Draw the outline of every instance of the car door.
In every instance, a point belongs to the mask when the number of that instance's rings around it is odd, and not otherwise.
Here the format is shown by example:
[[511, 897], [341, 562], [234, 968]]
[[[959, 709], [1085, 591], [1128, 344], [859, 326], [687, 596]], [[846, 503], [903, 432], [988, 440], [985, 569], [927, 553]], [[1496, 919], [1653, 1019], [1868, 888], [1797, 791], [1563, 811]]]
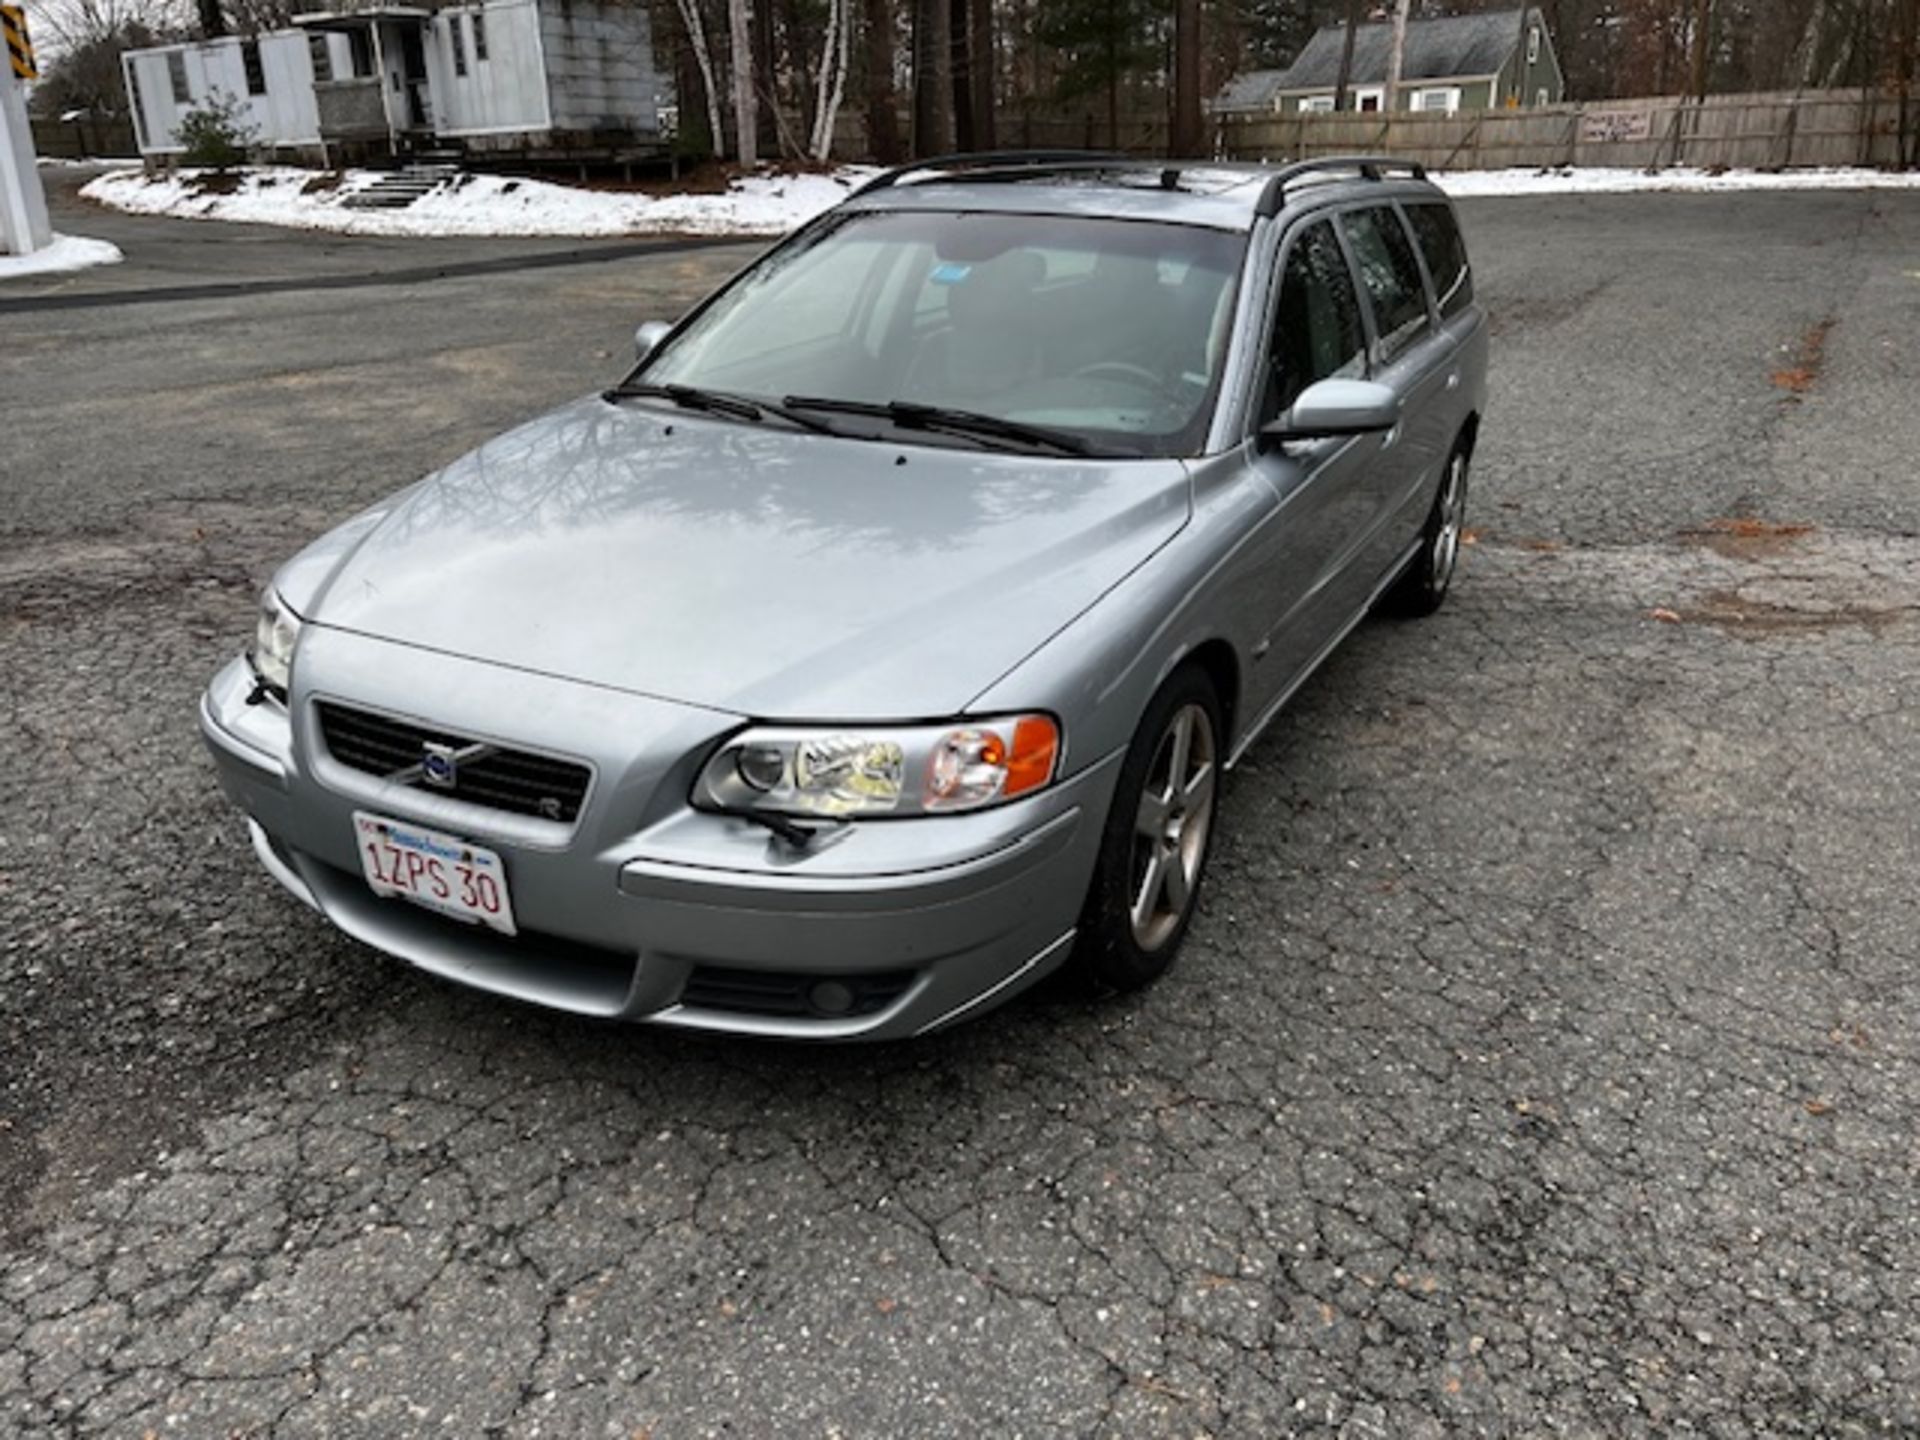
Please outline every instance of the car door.
[[[1265, 619], [1249, 687], [1260, 713], [1285, 695], [1334, 640], [1354, 609], [1340, 580], [1351, 562], [1350, 544], [1370, 506], [1365, 497], [1367, 467], [1380, 442], [1376, 435], [1278, 443], [1256, 440], [1251, 450], [1253, 470], [1275, 495], [1276, 505], [1257, 548], [1255, 591]], [[1326, 377], [1364, 378], [1368, 367], [1367, 337], [1354, 278], [1330, 216], [1305, 219], [1287, 238], [1268, 312], [1268, 328], [1248, 415], [1254, 430], [1280, 417], [1307, 386]]]
[[1378, 202], [1344, 211], [1339, 218], [1371, 318], [1373, 334], [1372, 379], [1397, 391], [1402, 401], [1402, 422], [1381, 441], [1366, 479], [1366, 512], [1358, 523], [1352, 585], [1362, 602], [1407, 554], [1425, 519], [1451, 439], [1446, 420], [1453, 358], [1453, 341], [1437, 320], [1412, 237], [1394, 203]]

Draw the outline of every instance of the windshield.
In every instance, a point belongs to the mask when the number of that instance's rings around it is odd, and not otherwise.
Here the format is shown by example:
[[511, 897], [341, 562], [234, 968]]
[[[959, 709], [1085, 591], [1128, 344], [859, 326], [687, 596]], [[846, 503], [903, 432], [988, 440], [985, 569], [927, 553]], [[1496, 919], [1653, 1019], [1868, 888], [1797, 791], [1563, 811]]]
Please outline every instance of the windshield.
[[1204, 438], [1226, 350], [1245, 236], [1190, 226], [1090, 218], [981, 213], [857, 212], [840, 217], [768, 256], [644, 365], [639, 377], [648, 384], [692, 386], [773, 401], [796, 397], [884, 407], [895, 402], [969, 412], [1082, 437], [1108, 451], [1161, 456], [1194, 453]]

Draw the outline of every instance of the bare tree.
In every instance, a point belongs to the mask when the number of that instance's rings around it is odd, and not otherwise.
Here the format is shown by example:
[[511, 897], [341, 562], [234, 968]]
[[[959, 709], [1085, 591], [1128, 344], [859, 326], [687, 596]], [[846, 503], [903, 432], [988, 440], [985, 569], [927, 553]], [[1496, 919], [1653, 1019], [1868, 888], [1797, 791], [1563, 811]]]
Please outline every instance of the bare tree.
[[712, 54], [698, 0], [677, 0], [677, 4], [701, 78], [713, 155], [720, 155], [725, 153], [725, 134]]
[[1362, 0], [1348, 0], [1345, 22], [1345, 30], [1333, 104], [1336, 112], [1347, 108], [1357, 28], [1362, 14]]
[[916, 156], [923, 157], [939, 154], [951, 148], [950, 10], [948, 0], [913, 0], [913, 83], [914, 117], [912, 144]]
[[895, 85], [895, 14], [892, 0], [864, 0], [866, 27], [865, 79], [866, 83], [868, 142], [874, 158], [886, 164], [896, 164], [903, 158], [904, 150], [899, 130]]
[[850, 34], [852, 26], [852, 0], [828, 0], [827, 28], [818, 79], [814, 129], [809, 150], [815, 162], [824, 163], [831, 155], [835, 122], [843, 97], [850, 56]]
[[1202, 147], [1201, 73], [1202, 47], [1200, 0], [1175, 0], [1173, 55], [1173, 106], [1170, 150], [1175, 157], [1198, 156]]
[[1388, 66], [1383, 88], [1382, 109], [1389, 117], [1395, 111], [1403, 67], [1410, 0], [1398, 0], [1394, 8]]
[[758, 162], [756, 98], [753, 81], [753, 57], [747, 0], [728, 0], [733, 103], [736, 132], [736, 153], [741, 166], [753, 166]]

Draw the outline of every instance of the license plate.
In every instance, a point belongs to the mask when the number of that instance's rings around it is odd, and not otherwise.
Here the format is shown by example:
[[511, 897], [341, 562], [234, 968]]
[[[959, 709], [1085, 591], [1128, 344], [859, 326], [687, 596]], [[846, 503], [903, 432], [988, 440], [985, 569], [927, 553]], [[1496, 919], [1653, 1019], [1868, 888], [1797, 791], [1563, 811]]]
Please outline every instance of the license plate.
[[517, 934], [504, 867], [497, 854], [458, 837], [369, 813], [355, 812], [353, 817], [363, 873], [372, 891], [382, 896], [398, 896], [455, 919], [484, 925], [508, 935]]

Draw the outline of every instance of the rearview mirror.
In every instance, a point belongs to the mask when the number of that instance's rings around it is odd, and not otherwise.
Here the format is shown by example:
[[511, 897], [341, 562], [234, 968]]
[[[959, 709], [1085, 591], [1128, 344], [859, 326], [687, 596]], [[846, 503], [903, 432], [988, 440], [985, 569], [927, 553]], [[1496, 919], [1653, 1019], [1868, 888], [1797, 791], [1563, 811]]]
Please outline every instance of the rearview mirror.
[[1305, 388], [1288, 411], [1262, 428], [1261, 436], [1274, 440], [1297, 440], [1356, 435], [1389, 430], [1399, 422], [1402, 402], [1391, 388], [1374, 382], [1348, 379], [1324, 379]]
[[672, 329], [669, 323], [661, 321], [649, 321], [638, 326], [635, 333], [636, 361], [645, 361]]

